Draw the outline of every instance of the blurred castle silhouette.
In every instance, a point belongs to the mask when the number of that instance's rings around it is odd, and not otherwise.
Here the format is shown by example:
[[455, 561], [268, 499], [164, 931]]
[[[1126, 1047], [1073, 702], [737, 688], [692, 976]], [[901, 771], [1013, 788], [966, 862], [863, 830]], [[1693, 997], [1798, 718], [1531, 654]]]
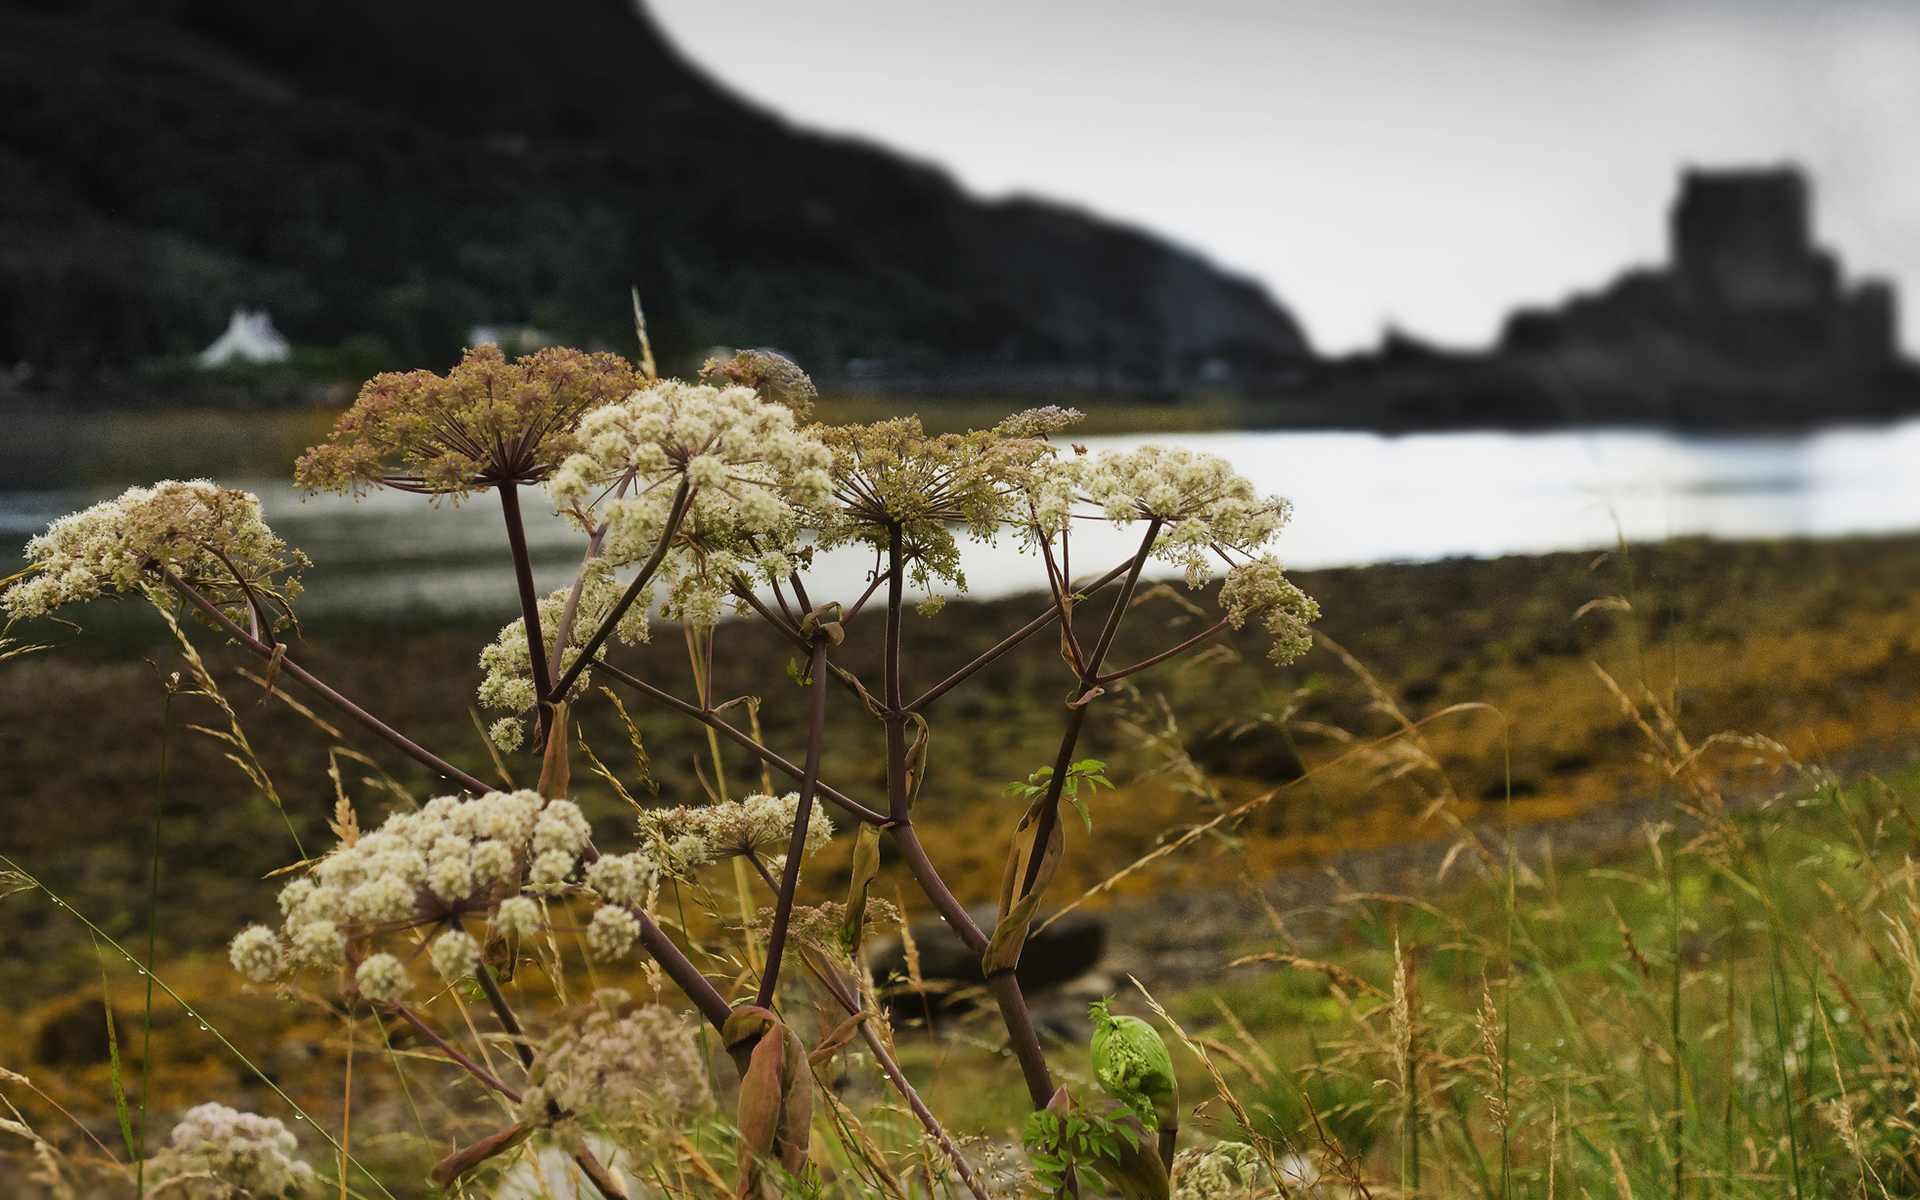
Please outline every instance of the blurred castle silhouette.
[[1840, 420], [1880, 420], [1920, 410], [1920, 375], [1899, 353], [1895, 292], [1885, 281], [1847, 282], [1835, 257], [1812, 241], [1810, 184], [1802, 170], [1785, 168], [1685, 171], [1670, 220], [1670, 261], [1663, 267], [1628, 271], [1599, 293], [1577, 296], [1555, 309], [1523, 309], [1509, 318], [1495, 347], [1486, 353], [1449, 353], [1392, 333], [1378, 351], [1327, 364], [1309, 386], [1282, 400], [1282, 408], [1303, 421], [1372, 427], [1481, 425], [1541, 426], [1590, 421], [1708, 427], [1793, 426]]
[[1608, 347], [1624, 353], [1663, 347], [1679, 352], [1715, 352], [1788, 367], [1819, 359], [1837, 365], [1886, 366], [1898, 357], [1894, 291], [1884, 280], [1845, 286], [1835, 257], [1812, 244], [1808, 180], [1795, 168], [1687, 172], [1671, 218], [1671, 264], [1664, 270], [1629, 273], [1600, 295], [1576, 300], [1557, 312], [1523, 311], [1510, 319], [1500, 343], [1505, 350], [1519, 352]]

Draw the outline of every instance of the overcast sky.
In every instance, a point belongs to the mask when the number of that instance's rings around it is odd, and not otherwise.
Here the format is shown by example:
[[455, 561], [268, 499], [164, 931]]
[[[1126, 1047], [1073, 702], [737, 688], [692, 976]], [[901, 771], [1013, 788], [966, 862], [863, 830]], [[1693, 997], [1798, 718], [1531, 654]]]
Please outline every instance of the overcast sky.
[[1267, 285], [1327, 351], [1372, 344], [1388, 324], [1452, 345], [1486, 342], [1514, 304], [1549, 302], [1665, 256], [1665, 216], [1681, 166], [1800, 162], [1814, 172], [1819, 235], [1842, 253], [1850, 272], [1890, 275], [1902, 283], [1906, 343], [1920, 347], [1920, 4], [1810, 0], [1805, 3], [1599, 0], [649, 0], [652, 11], [685, 52], [733, 88], [809, 127], [856, 134], [944, 167], [978, 195], [1039, 194], [1153, 229]]

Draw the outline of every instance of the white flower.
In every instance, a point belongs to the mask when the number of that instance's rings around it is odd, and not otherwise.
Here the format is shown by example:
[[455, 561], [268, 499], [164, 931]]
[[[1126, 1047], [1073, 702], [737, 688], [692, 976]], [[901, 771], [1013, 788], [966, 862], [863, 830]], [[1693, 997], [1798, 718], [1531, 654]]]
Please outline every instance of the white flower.
[[189, 1195], [248, 1196], [254, 1197], [291, 1196], [307, 1192], [314, 1184], [313, 1170], [294, 1157], [299, 1143], [280, 1120], [237, 1111], [216, 1102], [190, 1108], [171, 1133], [171, 1146], [157, 1153], [145, 1173], [150, 1180], [176, 1178], [211, 1180], [219, 1190], [210, 1192], [189, 1188]]
[[[760, 793], [742, 801], [650, 811], [641, 814], [641, 828], [656, 859], [681, 872], [688, 861], [696, 865], [711, 858], [723, 858], [764, 849], [786, 849], [797, 818], [799, 798], [797, 791], [778, 798]], [[816, 804], [810, 816], [804, 851], [812, 854], [831, 839], [833, 828], [828, 816]]]
[[410, 989], [410, 981], [401, 962], [394, 955], [382, 952], [371, 955], [360, 966], [356, 974], [356, 981], [361, 994], [370, 1000], [378, 1002], [395, 1002]]
[[524, 739], [524, 728], [521, 721], [511, 718], [504, 718], [491, 725], [488, 731], [489, 739], [502, 751], [510, 752], [518, 749]]
[[272, 931], [264, 926], [255, 925], [248, 928], [234, 938], [230, 946], [230, 959], [235, 970], [257, 982], [268, 982], [280, 969], [281, 949]]
[[586, 881], [608, 901], [617, 905], [636, 906], [644, 903], [649, 885], [658, 873], [658, 868], [646, 854], [635, 852], [627, 854], [602, 857], [586, 869]]
[[[686, 508], [658, 577], [665, 585], [664, 612], [704, 625], [717, 620], [726, 598], [774, 566], [789, 567], [788, 552], [799, 547], [800, 509], [826, 499], [832, 455], [810, 432], [799, 429], [789, 407], [763, 401], [751, 388], [660, 381], [634, 392], [626, 401], [588, 413], [577, 432], [584, 451], [569, 458], [549, 484], [560, 507], [582, 513], [605, 492], [604, 563], [610, 568], [646, 561], [665, 535], [681, 482], [690, 488]], [[636, 602], [623, 625], [650, 605], [649, 597]]]
[[541, 920], [541, 915], [538, 902], [526, 897], [513, 897], [501, 903], [495, 918], [495, 928], [504, 936], [530, 937], [538, 930]]
[[336, 926], [329, 921], [317, 921], [297, 927], [292, 936], [292, 958], [306, 966], [336, 966], [342, 961], [344, 953], [343, 940]]
[[416, 888], [399, 875], [382, 875], [358, 886], [347, 894], [347, 909], [354, 919], [372, 923], [383, 923], [404, 921], [413, 915], [416, 899]]
[[611, 906], [603, 906], [595, 912], [587, 930], [586, 938], [589, 949], [599, 959], [610, 960], [625, 954], [639, 935], [640, 926], [636, 918], [624, 909]]
[[472, 974], [479, 958], [479, 946], [473, 938], [462, 930], [448, 930], [435, 940], [430, 951], [432, 963], [442, 976], [456, 980]]
[[1293, 661], [1311, 647], [1312, 639], [1309, 626], [1319, 615], [1318, 605], [1286, 578], [1278, 561], [1269, 555], [1235, 567], [1222, 585], [1219, 600], [1234, 628], [1241, 628], [1250, 617], [1263, 614], [1265, 627], [1277, 637], [1270, 654], [1274, 661], [1283, 664]]
[[573, 871], [575, 856], [565, 851], [556, 849], [547, 851], [537, 856], [533, 862], [528, 874], [528, 890], [539, 895], [552, 895], [563, 889], [567, 879]]
[[159, 584], [162, 567], [247, 624], [248, 591], [275, 604], [282, 615], [301, 589], [294, 578], [275, 579], [294, 566], [307, 566], [305, 556], [287, 549], [261, 519], [259, 500], [249, 493], [221, 487], [207, 480], [161, 482], [150, 488], [132, 487], [117, 498], [60, 519], [27, 544], [26, 555], [36, 572], [0, 594], [0, 605], [15, 619], [42, 615], [62, 605], [94, 599], [109, 589], [121, 593]]
[[479, 882], [488, 882], [505, 879], [515, 868], [515, 854], [503, 841], [488, 839], [474, 844], [471, 854], [471, 865], [473, 877]]
[[[689, 1127], [712, 1107], [707, 1065], [699, 1036], [683, 1014], [661, 1006], [643, 1006], [617, 1019], [601, 1008], [577, 1023], [562, 1024], [541, 1052], [536, 1085], [528, 1091], [524, 1111], [534, 1120], [544, 1120], [549, 1100], [564, 1110], [619, 1127], [624, 1132], [649, 1127], [670, 1134]], [[622, 1002], [617, 995], [597, 994], [610, 1007]]]
[[[1156, 518], [1163, 524], [1152, 551], [1155, 557], [1183, 567], [1189, 586], [1198, 587], [1214, 570], [1206, 551], [1215, 548], [1254, 553], [1272, 539], [1290, 515], [1290, 504], [1280, 497], [1260, 498], [1250, 481], [1237, 473], [1226, 459], [1183, 449], [1148, 445], [1132, 451], [1107, 451], [1075, 468], [1081, 499], [1100, 508], [1115, 525]], [[1057, 502], [1049, 500], [1049, 516], [1057, 513]]]
[[591, 827], [575, 803], [565, 800], [553, 800], [543, 811], [535, 828], [533, 845], [537, 854], [559, 849], [571, 855], [578, 855], [587, 845], [591, 837]]

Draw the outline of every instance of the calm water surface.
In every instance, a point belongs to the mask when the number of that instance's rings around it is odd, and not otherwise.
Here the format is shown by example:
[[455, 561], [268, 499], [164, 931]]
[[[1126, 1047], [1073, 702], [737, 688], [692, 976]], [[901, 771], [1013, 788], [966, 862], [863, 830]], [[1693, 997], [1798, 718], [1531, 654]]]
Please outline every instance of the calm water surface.
[[[1389, 437], [1363, 433], [1238, 432], [1087, 439], [1092, 450], [1171, 442], [1226, 456], [1264, 491], [1290, 497], [1296, 514], [1276, 546], [1287, 565], [1302, 568], [1597, 548], [1616, 542], [1701, 533], [1730, 538], [1920, 531], [1920, 421], [1878, 429], [1836, 429], [1803, 436], [1690, 438], [1636, 431], [1537, 434], [1465, 433]], [[354, 502], [330, 496], [304, 500], [283, 480], [221, 479], [259, 494], [271, 525], [315, 560], [303, 612], [407, 610], [459, 613], [510, 613], [515, 603], [498, 506], [487, 496], [437, 508], [420, 497], [385, 491]], [[63, 513], [118, 493], [119, 486], [0, 494], [0, 536], [17, 545]], [[998, 547], [968, 546], [963, 561], [973, 595], [996, 596], [1043, 586], [1039, 564], [1008, 540]], [[562, 522], [530, 505], [534, 518], [530, 536], [543, 588], [566, 585], [582, 543]], [[1129, 551], [1128, 537], [1100, 521], [1075, 528], [1075, 573], [1111, 565]], [[820, 560], [813, 597], [858, 594], [872, 556], [847, 549]]]

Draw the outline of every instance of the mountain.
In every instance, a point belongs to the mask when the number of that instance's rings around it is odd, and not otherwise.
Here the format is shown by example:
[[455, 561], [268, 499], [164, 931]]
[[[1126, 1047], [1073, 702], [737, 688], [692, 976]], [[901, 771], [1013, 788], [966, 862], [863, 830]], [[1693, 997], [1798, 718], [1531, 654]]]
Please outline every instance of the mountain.
[[72, 389], [205, 346], [241, 307], [265, 310], [291, 342], [377, 366], [446, 365], [476, 325], [532, 326], [566, 342], [631, 349], [628, 287], [638, 285], [663, 356], [684, 363], [710, 345], [776, 346], [829, 380], [1090, 381], [1099, 386], [1174, 389], [1196, 381], [1246, 386], [1288, 377], [1312, 357], [1298, 324], [1260, 289], [1152, 236], [1039, 200], [978, 201], [938, 171], [861, 143], [800, 131], [722, 89], [679, 56], [644, 12], [621, 0], [119, 0], [0, 0], [0, 364], [17, 363], [15, 385]]

